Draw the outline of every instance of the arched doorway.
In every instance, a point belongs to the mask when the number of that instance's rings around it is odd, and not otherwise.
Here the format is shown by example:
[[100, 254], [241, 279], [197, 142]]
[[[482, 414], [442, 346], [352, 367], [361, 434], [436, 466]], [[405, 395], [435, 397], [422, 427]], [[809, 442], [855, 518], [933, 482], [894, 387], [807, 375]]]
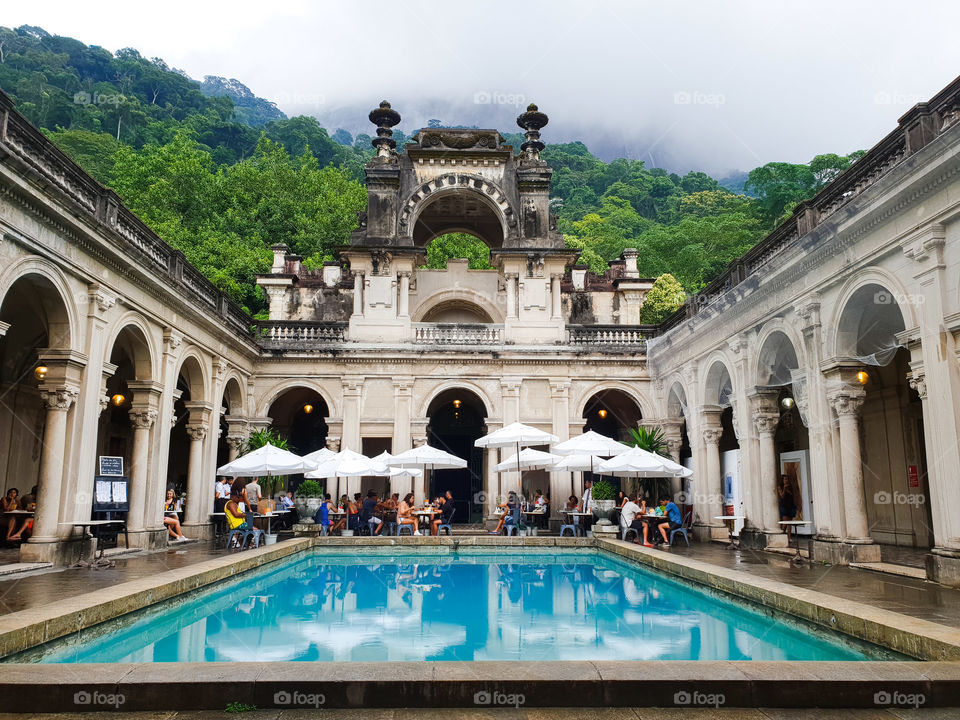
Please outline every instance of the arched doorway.
[[236, 378], [232, 377], [226, 383], [221, 401], [219, 420], [219, 433], [217, 449], [217, 468], [231, 460], [230, 433], [231, 429], [228, 419], [243, 418], [243, 395], [240, 384]]
[[[27, 274], [14, 281], [0, 304], [0, 320], [7, 329], [0, 337], [0, 389], [3, 401], [0, 405], [0, 467], [3, 471], [3, 493], [15, 486], [21, 499], [35, 489], [42, 493], [39, 476], [41, 460], [47, 440], [45, 436], [46, 409], [41, 398], [41, 386], [48, 377], [44, 370], [52, 371], [53, 361], [44, 360], [43, 355], [46, 349], [66, 350], [70, 348], [70, 326], [66, 306], [60, 293], [50, 279], [38, 274]], [[58, 491], [57, 496], [47, 501], [61, 505]], [[1, 530], [6, 536], [7, 526], [5, 519]]]
[[[615, 388], [601, 390], [590, 396], [584, 406], [581, 416], [585, 420], [584, 431], [593, 431], [629, 445], [633, 444], [631, 430], [639, 428], [642, 418], [642, 412], [636, 401], [626, 392]], [[656, 495], [663, 489], [655, 482], [639, 482], [629, 479], [625, 482], [618, 478], [608, 476], [604, 476], [605, 480], [627, 492], [633, 493], [642, 487], [645, 494]], [[595, 480], [600, 476], [586, 471], [582, 474], [584, 480]]]
[[434, 238], [451, 233], [464, 233], [481, 239], [489, 248], [495, 249], [503, 247], [505, 229], [499, 213], [492, 201], [481, 192], [464, 187], [448, 190], [443, 190], [436, 193], [423, 205], [418, 215], [413, 228], [413, 242], [418, 247], [426, 247]]
[[931, 509], [927, 501], [929, 496], [921, 399], [916, 391], [909, 386], [910, 352], [900, 345], [896, 335], [905, 329], [904, 314], [895, 301], [896, 296], [880, 284], [870, 283], [856, 290], [844, 305], [837, 327], [837, 355], [861, 361], [864, 399], [860, 412], [861, 453], [866, 513], [870, 536], [880, 544], [925, 548], [933, 546]]
[[722, 497], [722, 514], [743, 515], [743, 489], [740, 473], [741, 462], [739, 442], [734, 424], [733, 400], [734, 396], [732, 379], [727, 365], [722, 360], [716, 360], [711, 366], [707, 374], [705, 386], [705, 405], [720, 409], [717, 418], [720, 428], [717, 450], [719, 457], [720, 469], [719, 488], [708, 488], [708, 492], [719, 492]]
[[[188, 428], [199, 424], [205, 429], [205, 413], [194, 405], [202, 402], [204, 395], [204, 383], [202, 370], [196, 357], [191, 356], [186, 358], [181, 366], [177, 380], [173, 424], [170, 430], [169, 452], [166, 490], [173, 489], [178, 497], [187, 491], [191, 445], [191, 437]], [[188, 502], [195, 501], [191, 497]]]
[[461, 388], [450, 388], [439, 393], [430, 403], [427, 410], [428, 424], [428, 443], [468, 461], [468, 468], [460, 469], [437, 470], [432, 473], [428, 490], [431, 498], [450, 490], [454, 498], [456, 510], [454, 521], [462, 523], [480, 523], [483, 518], [483, 450], [474, 446], [475, 440], [485, 434], [486, 409], [481, 399], [472, 391]]
[[[326, 446], [328, 430], [326, 419], [329, 415], [329, 409], [326, 402], [319, 392], [311, 388], [301, 386], [287, 389], [273, 401], [268, 412], [272, 429], [288, 440], [291, 451], [299, 455], [305, 455]], [[289, 487], [294, 490], [302, 479], [302, 474], [289, 477]]]

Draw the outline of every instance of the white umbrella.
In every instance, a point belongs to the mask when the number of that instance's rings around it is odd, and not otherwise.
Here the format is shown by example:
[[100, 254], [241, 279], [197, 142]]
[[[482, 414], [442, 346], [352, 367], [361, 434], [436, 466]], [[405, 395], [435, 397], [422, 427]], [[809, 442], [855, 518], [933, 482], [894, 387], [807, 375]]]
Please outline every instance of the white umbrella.
[[389, 472], [385, 464], [349, 449], [345, 449], [337, 453], [317, 467], [309, 472], [305, 473], [306, 478], [338, 478], [337, 491], [339, 494], [339, 478], [345, 478], [369, 476], [386, 476]]
[[[455, 469], [466, 468], [468, 464], [466, 460], [440, 449], [425, 444], [420, 446], [411, 448], [398, 454], [394, 455], [390, 463], [391, 467], [428, 469], [432, 471], [438, 469]], [[423, 495], [426, 499], [426, 482], [424, 479], [423, 488]]]
[[498, 464], [495, 469], [499, 472], [512, 470], [535, 469], [551, 467], [562, 458], [560, 456], [530, 448], [524, 448], [519, 454], [515, 454], [511, 456], [506, 460]]
[[554, 445], [551, 451], [560, 455], [587, 454], [602, 457], [609, 457], [618, 455], [629, 450], [629, 446], [594, 431], [590, 430], [584, 433]]
[[[514, 422], [504, 427], [487, 434], [474, 442], [476, 447], [488, 447], [498, 448], [515, 446], [519, 456], [521, 446], [542, 445], [547, 445], [558, 442], [558, 438], [552, 434], [518, 422]], [[522, 471], [519, 471], [518, 485], [522, 491]]]
[[332, 450], [326, 447], [322, 448], [307, 454], [303, 456], [303, 460], [312, 463], [315, 468], [327, 460], [333, 457], [336, 453]]
[[252, 477], [282, 475], [305, 472], [313, 469], [313, 465], [306, 461], [300, 456], [267, 443], [262, 447], [252, 451], [218, 468], [217, 474], [226, 476], [243, 477]]
[[668, 469], [663, 458], [638, 447], [634, 447], [625, 452], [611, 458], [600, 463], [599, 468], [600, 472], [622, 477], [673, 477], [677, 475], [676, 470]]

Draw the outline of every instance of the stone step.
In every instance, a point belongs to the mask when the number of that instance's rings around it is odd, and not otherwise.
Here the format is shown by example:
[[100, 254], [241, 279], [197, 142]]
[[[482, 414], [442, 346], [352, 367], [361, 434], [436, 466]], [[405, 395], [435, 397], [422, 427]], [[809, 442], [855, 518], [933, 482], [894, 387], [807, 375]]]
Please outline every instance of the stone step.
[[850, 568], [856, 568], [916, 579], [927, 580], [926, 569], [911, 566], [882, 562], [874, 563], [850, 563]]

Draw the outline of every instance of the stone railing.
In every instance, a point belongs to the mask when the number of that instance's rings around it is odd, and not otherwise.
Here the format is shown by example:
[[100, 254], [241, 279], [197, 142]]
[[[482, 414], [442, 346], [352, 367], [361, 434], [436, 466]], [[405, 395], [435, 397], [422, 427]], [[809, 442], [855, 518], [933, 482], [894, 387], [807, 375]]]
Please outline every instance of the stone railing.
[[122, 204], [115, 192], [100, 185], [17, 112], [9, 96], [0, 91], [0, 157], [9, 165], [41, 187], [74, 216], [96, 227], [102, 235], [120, 254], [128, 267], [140, 265], [158, 277], [158, 283], [169, 288], [218, 324], [228, 328], [240, 337], [250, 338], [253, 321], [246, 312], [222, 293], [196, 269], [187, 262], [183, 253], [172, 248], [135, 215]]
[[312, 347], [346, 342], [348, 323], [344, 322], [273, 321], [259, 321], [256, 326], [256, 334], [262, 346], [268, 349], [308, 349]]
[[648, 339], [655, 336], [658, 332], [657, 326], [647, 325], [595, 325], [591, 326], [577, 325], [567, 325], [567, 336], [568, 344], [576, 346], [595, 347], [635, 347], [642, 348]]
[[418, 344], [455, 345], [463, 346], [476, 345], [498, 345], [504, 343], [504, 326], [495, 324], [426, 323], [413, 323], [413, 342]]

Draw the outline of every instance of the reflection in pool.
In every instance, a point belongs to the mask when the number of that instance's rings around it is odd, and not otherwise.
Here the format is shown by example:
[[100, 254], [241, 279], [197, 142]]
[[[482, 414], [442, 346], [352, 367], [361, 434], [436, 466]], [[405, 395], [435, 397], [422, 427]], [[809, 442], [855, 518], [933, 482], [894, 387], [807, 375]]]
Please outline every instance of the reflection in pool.
[[331, 661], [494, 660], [847, 660], [881, 658], [880, 651], [848, 644], [788, 621], [709, 594], [601, 552], [584, 550], [546, 553], [370, 554], [317, 552], [295, 558], [88, 631], [22, 656], [17, 661], [71, 662]]

